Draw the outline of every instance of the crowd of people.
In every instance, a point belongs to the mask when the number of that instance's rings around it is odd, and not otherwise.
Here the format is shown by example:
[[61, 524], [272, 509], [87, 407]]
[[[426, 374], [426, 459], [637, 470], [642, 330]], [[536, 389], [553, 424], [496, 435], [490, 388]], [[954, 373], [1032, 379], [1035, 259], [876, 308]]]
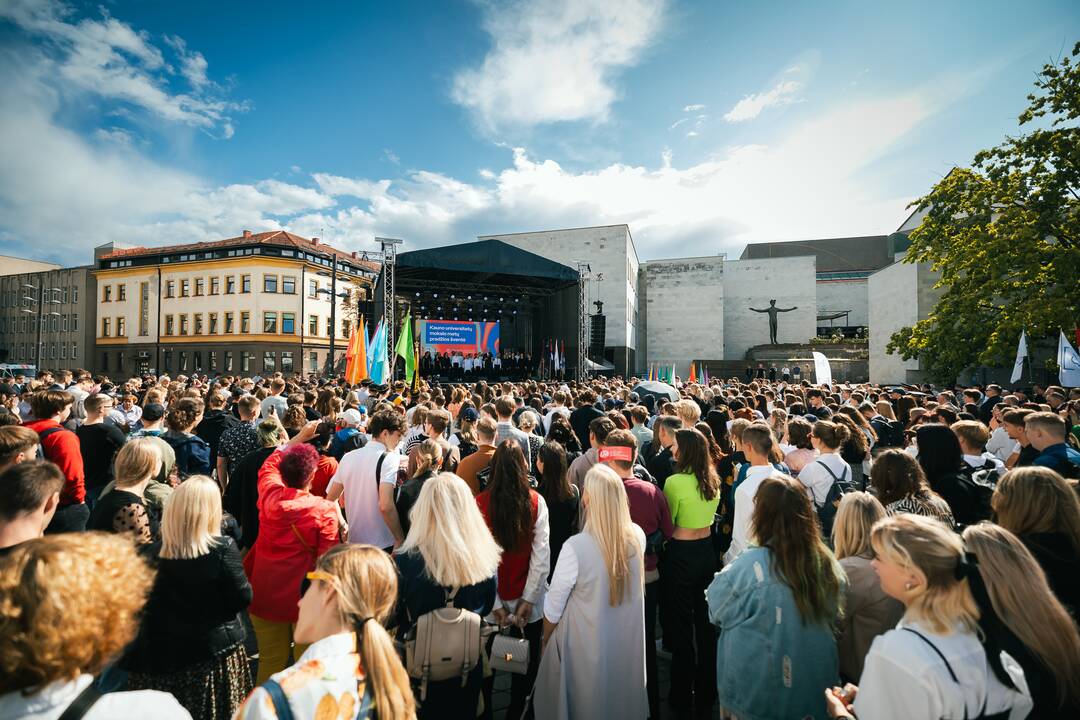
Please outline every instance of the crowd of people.
[[[0, 380], [0, 718], [208, 718], [654, 718], [669, 717], [886, 719], [1080, 718], [1080, 388], [817, 386], [784, 373], [636, 391], [636, 380], [422, 382], [420, 389], [309, 377], [138, 377], [115, 383], [79, 370]], [[509, 707], [495, 711], [496, 678], [509, 674]], [[671, 658], [668, 688], [660, 682], [660, 657]]]

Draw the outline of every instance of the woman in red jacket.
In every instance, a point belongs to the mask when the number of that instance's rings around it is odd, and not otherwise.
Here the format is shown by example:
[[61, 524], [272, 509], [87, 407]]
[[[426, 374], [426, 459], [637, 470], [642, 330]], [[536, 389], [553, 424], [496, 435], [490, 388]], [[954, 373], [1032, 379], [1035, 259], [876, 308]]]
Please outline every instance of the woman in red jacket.
[[[259, 532], [256, 542], [244, 560], [244, 567], [252, 586], [253, 596], [249, 609], [259, 648], [258, 685], [287, 666], [293, 628], [297, 620], [301, 581], [324, 552], [339, 542], [339, 510], [335, 504], [310, 493], [309, 489], [318, 464], [318, 451], [307, 442], [315, 433], [319, 421], [311, 421], [282, 449], [275, 452], [265, 461], [259, 473], [258, 490]], [[294, 655], [299, 658], [304, 649], [297, 646]]]

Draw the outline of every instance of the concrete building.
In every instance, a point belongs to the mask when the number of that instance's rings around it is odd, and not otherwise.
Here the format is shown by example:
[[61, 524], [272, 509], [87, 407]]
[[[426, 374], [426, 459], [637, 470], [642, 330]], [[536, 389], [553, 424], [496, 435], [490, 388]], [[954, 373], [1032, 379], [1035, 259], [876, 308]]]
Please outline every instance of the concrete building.
[[96, 288], [93, 266], [64, 268], [51, 263], [0, 256], [0, 266], [5, 274], [0, 277], [0, 363], [33, 365], [37, 368], [60, 369], [91, 368], [95, 338]]
[[[346, 341], [357, 315], [356, 302], [370, 297], [371, 277], [378, 266], [321, 243], [318, 238], [307, 239], [282, 231], [253, 234], [246, 231], [240, 236], [221, 241], [155, 248], [98, 248], [97, 275], [96, 370], [116, 376], [145, 372], [178, 374], [195, 372], [259, 374], [321, 371], [326, 364], [332, 332], [336, 333], [335, 359], [344, 357]], [[337, 273], [336, 292], [347, 298], [336, 297], [336, 327], [331, 327], [331, 272]]]

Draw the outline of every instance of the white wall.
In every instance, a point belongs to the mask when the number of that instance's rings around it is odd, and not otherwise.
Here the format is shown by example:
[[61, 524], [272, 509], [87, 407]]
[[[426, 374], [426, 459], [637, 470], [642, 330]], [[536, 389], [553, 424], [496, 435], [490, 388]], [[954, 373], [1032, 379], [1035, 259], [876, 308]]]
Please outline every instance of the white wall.
[[724, 360], [741, 360], [750, 347], [770, 343], [768, 314], [752, 312], [749, 308], [768, 308], [770, 299], [775, 299], [778, 308], [797, 307], [794, 311], [778, 314], [778, 343], [804, 343], [816, 335], [817, 297], [816, 258], [812, 256], [785, 258], [738, 260], [729, 261], [724, 264], [724, 291], [723, 324]]
[[677, 373], [686, 378], [689, 363], [696, 360], [721, 358], [724, 351], [724, 261], [722, 257], [708, 257], [649, 261], [642, 264], [642, 276], [646, 285], [645, 302], [641, 312], [647, 313], [646, 334], [647, 355], [637, 363], [639, 371], [651, 363], [668, 364], [675, 361]]
[[919, 320], [926, 318], [933, 309], [942, 291], [932, 288], [939, 278], [939, 274], [932, 271], [924, 264], [909, 264], [897, 262], [871, 275], [868, 282], [869, 294], [873, 300], [869, 308], [870, 327], [869, 342], [869, 354], [870, 381], [874, 383], [903, 383], [923, 380], [919, 360], [902, 360], [899, 355], [886, 353], [886, 348], [893, 333], [903, 327], [912, 325]]
[[[842, 317], [832, 322], [835, 325], [867, 326], [869, 321], [869, 299], [867, 279], [853, 279], [849, 280], [818, 280], [817, 285], [817, 312], [821, 314], [850, 311], [847, 322]], [[821, 326], [829, 325], [829, 321], [822, 321]]]

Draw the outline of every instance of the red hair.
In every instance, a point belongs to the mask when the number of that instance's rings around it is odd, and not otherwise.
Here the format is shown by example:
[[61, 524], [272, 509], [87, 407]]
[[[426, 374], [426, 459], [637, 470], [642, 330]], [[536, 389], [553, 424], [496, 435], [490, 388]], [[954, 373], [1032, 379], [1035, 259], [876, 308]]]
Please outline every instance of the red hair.
[[283, 456], [279, 467], [284, 483], [291, 488], [306, 489], [310, 484], [318, 465], [319, 457], [318, 451], [311, 445], [305, 443], [292, 446], [283, 451]]

